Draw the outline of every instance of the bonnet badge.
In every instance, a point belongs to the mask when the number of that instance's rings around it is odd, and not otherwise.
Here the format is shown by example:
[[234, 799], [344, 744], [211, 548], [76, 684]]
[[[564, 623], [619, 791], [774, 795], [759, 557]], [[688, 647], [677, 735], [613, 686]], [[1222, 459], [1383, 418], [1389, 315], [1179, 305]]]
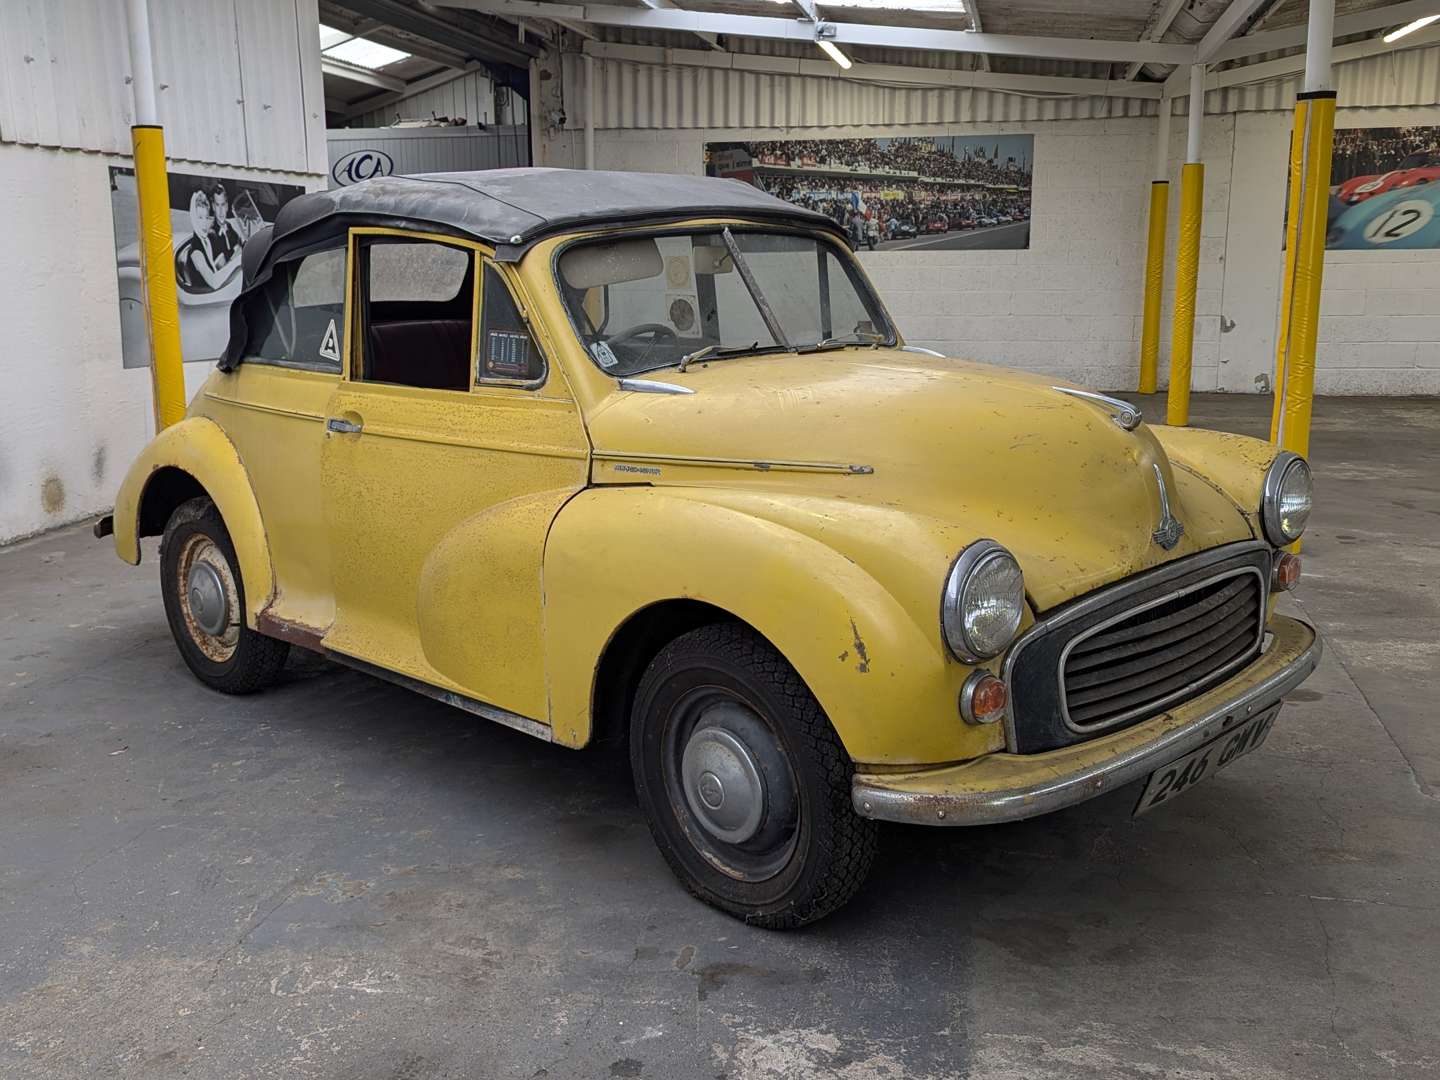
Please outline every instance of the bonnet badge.
[[1159, 492], [1161, 515], [1160, 521], [1152, 534], [1153, 541], [1163, 549], [1168, 551], [1176, 546], [1184, 533], [1184, 525], [1172, 515], [1166, 486], [1162, 471], [1158, 464], [1152, 464]]

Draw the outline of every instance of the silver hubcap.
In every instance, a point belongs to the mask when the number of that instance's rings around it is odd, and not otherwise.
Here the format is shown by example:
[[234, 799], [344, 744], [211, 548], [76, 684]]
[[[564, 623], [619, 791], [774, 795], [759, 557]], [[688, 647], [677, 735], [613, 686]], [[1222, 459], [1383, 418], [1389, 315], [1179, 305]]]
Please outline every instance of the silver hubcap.
[[233, 655], [239, 643], [240, 625], [238, 614], [241, 609], [238, 589], [228, 561], [222, 552], [208, 536], [196, 533], [186, 538], [179, 557], [174, 583], [179, 603], [191, 640], [211, 660], [222, 664]]
[[683, 789], [691, 811], [706, 830], [717, 838], [732, 844], [742, 843], [756, 834], [764, 813], [766, 798], [765, 782], [750, 749], [733, 733], [718, 727], [707, 726], [698, 729], [692, 734], [683, 752], [681, 769]]
[[199, 628], [206, 633], [218, 638], [228, 626], [229, 616], [225, 587], [214, 567], [209, 562], [195, 562], [190, 569], [187, 585], [190, 612]]

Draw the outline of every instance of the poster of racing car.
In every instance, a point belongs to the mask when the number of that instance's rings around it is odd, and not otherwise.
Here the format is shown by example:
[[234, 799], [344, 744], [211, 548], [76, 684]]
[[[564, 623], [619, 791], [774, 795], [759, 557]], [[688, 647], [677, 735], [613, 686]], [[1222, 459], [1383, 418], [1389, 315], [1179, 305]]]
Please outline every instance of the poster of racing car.
[[1350, 250], [1440, 248], [1440, 184], [1440, 127], [1338, 129], [1334, 136], [1326, 248]]
[[857, 251], [896, 250], [1023, 249], [1029, 247], [1033, 135], [1011, 135], [777, 140], [711, 143], [705, 146], [706, 175], [740, 179], [792, 203], [827, 214], [845, 230]]
[[[251, 235], [273, 221], [280, 207], [304, 191], [303, 187], [242, 178], [222, 178], [170, 172], [169, 187], [172, 237], [183, 358], [186, 363], [217, 360], [229, 338], [229, 305], [241, 289], [241, 248]], [[138, 206], [133, 169], [110, 167], [109, 172], [116, 251], [123, 367], [148, 367], [150, 356], [139, 246]]]

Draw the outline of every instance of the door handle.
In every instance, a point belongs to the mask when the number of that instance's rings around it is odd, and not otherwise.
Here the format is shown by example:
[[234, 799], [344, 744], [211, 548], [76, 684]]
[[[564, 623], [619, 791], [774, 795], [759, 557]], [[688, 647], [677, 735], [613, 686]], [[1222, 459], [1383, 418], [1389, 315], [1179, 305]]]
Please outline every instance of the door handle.
[[363, 428], [363, 424], [332, 417], [327, 419], [326, 425], [328, 432], [343, 434], [353, 434], [360, 433]]

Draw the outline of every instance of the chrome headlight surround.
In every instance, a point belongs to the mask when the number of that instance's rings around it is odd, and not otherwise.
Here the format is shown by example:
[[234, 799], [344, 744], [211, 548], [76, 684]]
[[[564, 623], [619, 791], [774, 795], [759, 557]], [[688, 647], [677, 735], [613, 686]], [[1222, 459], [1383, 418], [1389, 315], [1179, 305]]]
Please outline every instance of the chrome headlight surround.
[[1298, 454], [1284, 450], [1274, 460], [1265, 474], [1260, 514], [1263, 530], [1270, 543], [1277, 547], [1285, 547], [1295, 542], [1303, 535], [1313, 504], [1313, 479], [1307, 462]]
[[[941, 599], [941, 623], [943, 640], [955, 658], [965, 663], [974, 664], [993, 658], [1012, 642], [1023, 620], [1025, 605], [1023, 575], [1018, 563], [1007, 549], [993, 540], [981, 539], [967, 546], [955, 560], [946, 579]], [[987, 625], [976, 625], [981, 616]]]

